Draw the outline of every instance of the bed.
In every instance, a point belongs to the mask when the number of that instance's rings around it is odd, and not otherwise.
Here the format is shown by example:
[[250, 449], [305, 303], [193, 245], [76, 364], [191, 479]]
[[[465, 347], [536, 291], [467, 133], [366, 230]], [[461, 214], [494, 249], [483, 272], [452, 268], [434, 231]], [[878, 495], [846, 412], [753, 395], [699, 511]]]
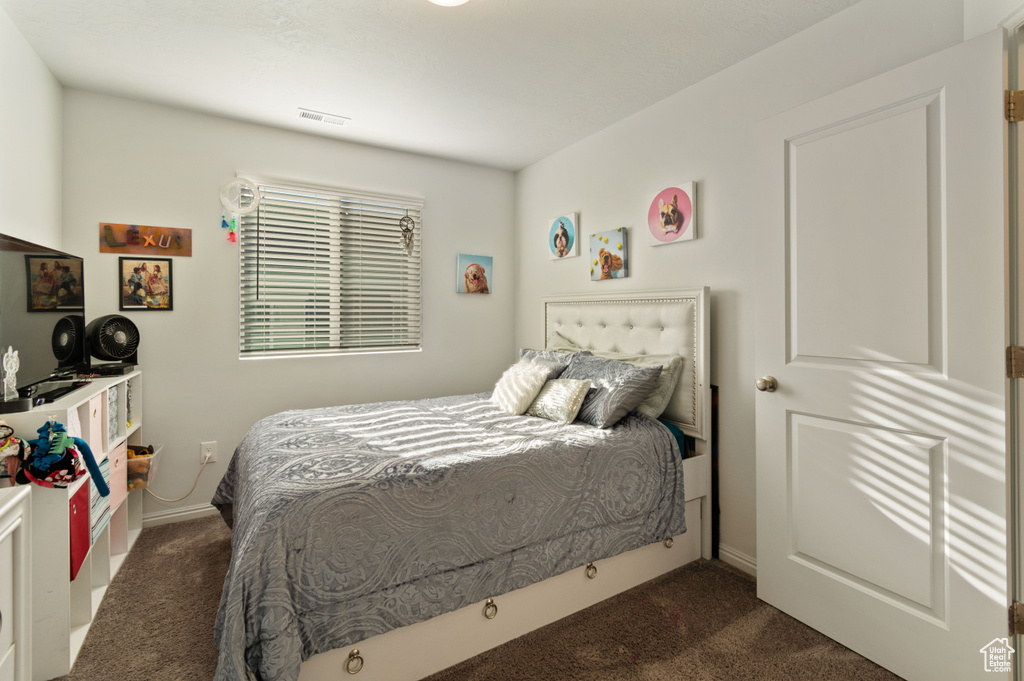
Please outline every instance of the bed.
[[682, 355], [683, 371], [662, 417], [695, 439], [697, 455], [685, 460], [669, 427], [633, 412], [607, 430], [579, 423], [565, 425], [530, 416], [510, 416], [494, 406], [488, 393], [414, 401], [284, 412], [258, 422], [237, 449], [213, 501], [233, 527], [232, 557], [217, 618], [218, 679], [316, 680], [358, 673], [362, 679], [415, 680], [702, 556], [710, 557], [708, 459], [710, 423], [707, 347], [709, 290], [705, 289], [545, 300], [543, 347], [570, 345], [586, 351]]

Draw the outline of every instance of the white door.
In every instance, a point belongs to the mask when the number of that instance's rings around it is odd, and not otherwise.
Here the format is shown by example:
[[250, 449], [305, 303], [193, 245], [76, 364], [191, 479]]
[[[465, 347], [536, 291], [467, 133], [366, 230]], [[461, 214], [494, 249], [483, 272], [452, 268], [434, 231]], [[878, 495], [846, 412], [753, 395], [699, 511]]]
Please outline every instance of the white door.
[[757, 303], [757, 376], [774, 376], [779, 388], [756, 395], [758, 596], [903, 677], [921, 680], [1010, 678], [998, 669], [1001, 640], [1007, 637], [1007, 593], [1004, 322], [1004, 204], [1001, 34], [994, 32], [766, 120], [757, 126], [757, 168], [763, 184], [763, 267]]
[[[1024, 246], [1020, 238], [1024, 224], [1024, 131], [1019, 123], [1008, 127], [1008, 168], [1012, 194], [1008, 203], [1016, 208], [1013, 213], [1007, 213], [1010, 220], [1008, 231], [1016, 236], [1007, 240], [1008, 260], [1014, 264], [1015, 276], [1008, 277], [1009, 315], [1008, 344], [1019, 345], [1024, 341], [1024, 282], [1021, 275], [1024, 271]], [[1010, 454], [1007, 473], [1011, 480], [1010, 506], [1012, 510], [1009, 514], [1011, 563], [1014, 567], [1010, 592], [1011, 600], [1024, 601], [1024, 457], [1024, 440], [1021, 436], [1021, 428], [1024, 423], [1024, 386], [1020, 380], [1013, 380], [1009, 384], [1011, 432], [1016, 431], [1009, 444]], [[1009, 28], [1007, 47], [1008, 82], [1011, 89], [1021, 89], [1024, 85], [1024, 8], [1014, 18], [1003, 24]], [[1018, 681], [1024, 680], [1024, 665], [1016, 664], [1014, 678]], [[1024, 637], [1018, 635], [1012, 639], [1014, 648], [1020, 649]], [[1019, 664], [1023, 651], [1016, 655]]]

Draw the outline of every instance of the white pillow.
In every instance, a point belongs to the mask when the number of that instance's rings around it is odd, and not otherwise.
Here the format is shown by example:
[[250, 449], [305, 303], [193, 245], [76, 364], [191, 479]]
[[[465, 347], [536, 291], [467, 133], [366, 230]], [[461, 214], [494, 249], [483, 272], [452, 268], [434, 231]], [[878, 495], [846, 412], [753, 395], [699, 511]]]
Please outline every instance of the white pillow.
[[546, 382], [551, 371], [551, 366], [541, 363], [537, 363], [527, 360], [521, 360], [505, 371], [495, 386], [491, 400], [504, 412], [515, 415], [521, 415], [528, 409]]

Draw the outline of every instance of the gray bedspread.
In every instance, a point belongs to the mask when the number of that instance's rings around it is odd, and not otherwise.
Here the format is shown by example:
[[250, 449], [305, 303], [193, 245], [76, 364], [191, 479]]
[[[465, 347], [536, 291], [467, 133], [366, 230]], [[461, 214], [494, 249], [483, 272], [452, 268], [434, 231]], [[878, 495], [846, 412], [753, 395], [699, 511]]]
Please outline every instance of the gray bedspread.
[[677, 444], [667, 428], [646, 416], [630, 415], [611, 430], [581, 424], [563, 425], [535, 417], [506, 415], [495, 408], [485, 394], [285, 412], [258, 421], [238, 447], [212, 501], [233, 525], [232, 554], [217, 617], [218, 681], [249, 679], [292, 681], [298, 678], [300, 662], [311, 656], [506, 593], [563, 572], [685, 531], [682, 463]]

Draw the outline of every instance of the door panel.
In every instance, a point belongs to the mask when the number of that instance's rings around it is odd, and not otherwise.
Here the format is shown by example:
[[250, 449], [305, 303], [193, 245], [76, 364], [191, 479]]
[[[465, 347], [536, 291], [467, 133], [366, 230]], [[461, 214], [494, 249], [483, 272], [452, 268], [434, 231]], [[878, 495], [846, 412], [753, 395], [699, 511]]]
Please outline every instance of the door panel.
[[757, 395], [758, 596], [910, 680], [1001, 678], [985, 669], [982, 647], [1006, 633], [1006, 531], [1003, 210], [1002, 38], [995, 32], [763, 121], [756, 130], [765, 222], [757, 323], [757, 376], [775, 376], [779, 388]]
[[[945, 514], [944, 481], [946, 477], [945, 441], [924, 435], [906, 433], [860, 423], [854, 423], [801, 414], [790, 414], [791, 482], [790, 509], [793, 559], [877, 598], [886, 600], [939, 619], [945, 611]], [[855, 517], [861, 529], [860, 533], [836, 532]]]
[[[838, 361], [845, 364], [886, 361], [928, 365], [930, 358], [930, 301], [940, 301], [941, 277], [930, 283], [929, 271], [941, 272], [940, 252], [929, 253], [927, 243], [937, 236], [940, 216], [929, 210], [929, 198], [940, 194], [940, 174], [935, 168], [942, 156], [941, 138], [934, 132], [940, 121], [938, 94], [933, 94], [863, 114], [786, 141], [786, 183], [790, 196], [790, 214], [785, 226], [790, 245], [788, 293], [792, 303], [790, 343], [792, 361]], [[844, 295], [850, 289], [858, 291], [856, 296]]]

